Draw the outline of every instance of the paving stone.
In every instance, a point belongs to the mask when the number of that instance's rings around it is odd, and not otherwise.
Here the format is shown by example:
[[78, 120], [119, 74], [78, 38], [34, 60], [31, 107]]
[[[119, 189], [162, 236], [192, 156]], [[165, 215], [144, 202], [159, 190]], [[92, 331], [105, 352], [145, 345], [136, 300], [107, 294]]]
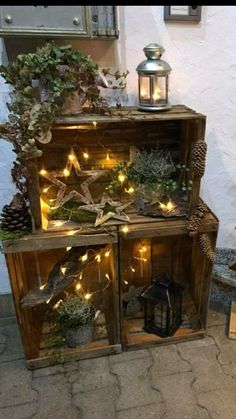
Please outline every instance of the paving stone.
[[208, 308], [207, 319], [207, 328], [218, 325], [222, 325], [226, 324], [227, 320], [227, 316], [226, 313], [224, 313], [217, 311], [209, 309]]
[[[222, 368], [225, 373], [231, 375], [236, 381], [236, 362], [233, 363], [222, 365]], [[236, 382], [235, 383], [236, 385]]]
[[153, 357], [154, 363], [151, 369], [151, 375], [158, 376], [168, 375], [191, 370], [191, 367], [188, 362], [182, 360], [175, 345], [167, 345], [169, 346], [164, 346], [156, 348], [152, 348], [150, 351]]
[[116, 415], [117, 419], [161, 419], [165, 411], [165, 408], [163, 403], [156, 404], [152, 403], [154, 404], [149, 404], [146, 406], [142, 406], [125, 410], [118, 411]]
[[28, 403], [35, 401], [37, 397], [37, 393], [31, 388], [32, 380], [32, 373], [25, 368], [25, 362], [21, 360], [16, 361], [6, 362], [0, 365], [0, 407], [5, 407]]
[[206, 337], [194, 340], [182, 342], [176, 345], [179, 349], [181, 348], [186, 350], [189, 349], [194, 349], [212, 345], [215, 345], [215, 342], [213, 338], [208, 336], [206, 336]]
[[228, 387], [227, 389], [223, 388], [213, 391], [199, 394], [198, 397], [199, 403], [207, 408], [210, 418], [215, 419], [236, 419], [236, 391], [235, 387]]
[[236, 344], [235, 340], [229, 339], [226, 335], [226, 329], [219, 326], [209, 328], [208, 335], [212, 336], [215, 340], [220, 349], [219, 361], [223, 364], [232, 363], [230, 362], [235, 362], [236, 358]]
[[165, 415], [163, 415], [162, 419], [209, 419], [209, 415], [208, 415], [207, 411], [200, 407], [197, 407], [193, 406], [190, 408], [189, 406], [187, 410], [176, 411], [175, 409], [171, 411], [169, 410], [167, 411]]
[[5, 351], [6, 347], [6, 345], [4, 344], [0, 344], [0, 355]]
[[154, 386], [160, 390], [162, 397], [166, 407], [166, 412], [162, 419], [204, 419], [208, 418], [206, 411], [197, 405], [196, 397], [192, 388], [192, 384], [194, 380], [194, 375], [190, 372], [182, 372], [184, 373], [175, 374], [167, 376], [157, 377], [153, 381]]
[[183, 344], [179, 345], [179, 349], [184, 359], [188, 360], [192, 367], [193, 372], [196, 379], [193, 385], [194, 390], [198, 393], [203, 392], [214, 390], [221, 387], [223, 385], [227, 386], [234, 385], [232, 378], [224, 374], [220, 365], [217, 359], [218, 352], [218, 348], [214, 345], [199, 348], [193, 348], [191, 349], [185, 348]]
[[37, 369], [33, 371], [33, 378], [37, 378], [45, 376], [56, 375], [54, 374], [64, 373], [64, 369], [62, 365], [54, 365], [49, 367]]
[[143, 349], [141, 350], [136, 350], [127, 352], [119, 353], [121, 354], [111, 355], [109, 357], [109, 362], [112, 364], [123, 362], [128, 362], [132, 360], [143, 358], [147, 358], [150, 357], [150, 354], [148, 349]]
[[[109, 366], [107, 358], [101, 358], [101, 362], [98, 362], [98, 359], [92, 361], [92, 364], [89, 360], [85, 362], [81, 362], [79, 369], [77, 373], [77, 379], [73, 382], [72, 389], [73, 394], [80, 392], [86, 392], [110, 386], [117, 386], [117, 380], [116, 376], [109, 371]], [[75, 374], [72, 375], [75, 376]]]
[[161, 402], [161, 398], [159, 392], [154, 390], [151, 386], [150, 379], [150, 374], [149, 370], [152, 365], [152, 360], [148, 358], [132, 360], [129, 363], [125, 362], [115, 364], [111, 366], [111, 371], [116, 374], [117, 374], [121, 392], [119, 397], [116, 402], [116, 406], [117, 410], [127, 409], [131, 408], [145, 405], [149, 403], [157, 403]]
[[[115, 400], [118, 396], [119, 392], [118, 387], [107, 387], [99, 389], [95, 391], [86, 392], [82, 393], [77, 393], [73, 398], [73, 404], [78, 408], [81, 413], [83, 419], [115, 419], [115, 410], [114, 406], [115, 404]], [[65, 416], [68, 418], [71, 416]]]
[[72, 404], [72, 397], [70, 391], [70, 387], [64, 375], [56, 374], [57, 375], [46, 376], [40, 377], [33, 380], [33, 388], [37, 391], [38, 395], [38, 413], [34, 417], [34, 419], [63, 419], [67, 418], [74, 419], [78, 419], [81, 417], [78, 410]]
[[0, 362], [4, 362], [7, 361], [20, 359], [24, 358], [23, 345], [22, 347], [21, 339], [19, 331], [19, 328], [17, 324], [11, 324], [0, 328], [0, 332], [2, 332], [6, 337], [6, 349], [0, 356]]
[[5, 344], [7, 338], [5, 334], [1, 331], [0, 332], [0, 344]]
[[37, 411], [37, 407], [38, 407], [36, 402], [32, 403], [29, 403], [22, 405], [11, 407], [4, 408], [0, 408], [0, 419], [31, 419], [33, 415], [35, 415]]

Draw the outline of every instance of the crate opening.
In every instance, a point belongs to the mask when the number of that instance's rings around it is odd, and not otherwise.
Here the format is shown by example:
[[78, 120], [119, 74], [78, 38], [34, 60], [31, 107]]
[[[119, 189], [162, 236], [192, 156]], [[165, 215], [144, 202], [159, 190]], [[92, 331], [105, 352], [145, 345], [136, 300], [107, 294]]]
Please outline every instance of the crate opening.
[[[122, 312], [121, 319], [121, 333], [124, 347], [139, 345], [177, 337], [199, 331], [202, 327], [201, 317], [202, 289], [204, 277], [201, 278], [201, 283], [197, 282], [193, 265], [192, 251], [193, 247], [193, 239], [186, 235], [181, 235], [177, 236], [169, 236], [151, 239], [138, 240], [134, 239], [127, 239], [122, 242], [121, 249], [121, 308]], [[175, 311], [170, 300], [172, 295], [167, 293], [168, 301], [163, 303], [163, 295], [159, 295], [159, 302], [158, 300], [145, 303], [142, 296], [157, 282], [164, 276], [169, 278], [174, 285], [179, 286], [183, 289], [182, 295], [181, 312], [182, 310], [181, 322], [177, 322], [177, 327], [168, 334], [166, 331], [167, 323], [170, 316], [174, 316]], [[164, 311], [169, 305], [170, 309], [168, 314]]]
[[[102, 220], [105, 225], [120, 224], [126, 220], [118, 216], [126, 214], [131, 222], [142, 222], [143, 217], [164, 219], [168, 218], [185, 217], [189, 209], [189, 201], [193, 184], [193, 176], [191, 170], [191, 158], [192, 140], [184, 137], [182, 132], [183, 128], [181, 122], [177, 121], [136, 121], [134, 126], [132, 121], [109, 124], [90, 124], [68, 127], [58, 127], [52, 131], [53, 135], [52, 140], [49, 144], [42, 145], [43, 156], [38, 159], [38, 167], [42, 225], [43, 229], [52, 231], [72, 229], [79, 225], [86, 226], [97, 226], [101, 219], [98, 220], [98, 211], [102, 208], [102, 215], [106, 217], [109, 212], [114, 212], [114, 215]], [[100, 207], [104, 195], [110, 197], [105, 206]], [[121, 210], [122, 204], [131, 203]], [[114, 208], [119, 201], [121, 207]]]
[[[114, 249], [112, 245], [99, 245], [95, 246], [71, 247], [42, 251], [21, 253], [21, 267], [24, 278], [24, 289], [20, 303], [21, 316], [24, 320], [27, 345], [30, 359], [56, 355], [58, 350], [63, 352], [90, 351], [106, 349], [119, 343], [119, 322], [118, 324], [119, 314], [117, 298], [117, 282], [114, 264]], [[35, 343], [32, 351], [32, 339]]]

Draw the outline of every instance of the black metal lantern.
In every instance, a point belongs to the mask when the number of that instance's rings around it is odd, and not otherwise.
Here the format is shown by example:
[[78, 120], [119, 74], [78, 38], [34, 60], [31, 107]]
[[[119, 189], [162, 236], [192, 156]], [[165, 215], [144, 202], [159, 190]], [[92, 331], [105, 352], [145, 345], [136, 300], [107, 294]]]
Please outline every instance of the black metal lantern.
[[170, 65], [160, 58], [165, 50], [163, 47], [155, 43], [152, 43], [148, 45], [143, 49], [147, 59], [143, 61], [137, 66], [136, 70], [139, 76], [139, 102], [138, 107], [140, 110], [153, 111], [169, 110], [171, 106], [168, 102], [168, 80], [171, 69]]
[[162, 274], [141, 294], [140, 298], [144, 303], [145, 318], [144, 329], [148, 332], [164, 337], [173, 335], [182, 323], [182, 299], [183, 287], [169, 278], [166, 274]]

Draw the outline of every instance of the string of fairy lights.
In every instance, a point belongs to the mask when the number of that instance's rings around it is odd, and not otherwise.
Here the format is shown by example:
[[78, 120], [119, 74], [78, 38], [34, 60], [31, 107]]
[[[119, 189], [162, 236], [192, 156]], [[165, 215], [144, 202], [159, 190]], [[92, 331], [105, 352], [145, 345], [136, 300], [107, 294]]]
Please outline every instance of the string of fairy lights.
[[[82, 295], [85, 300], [89, 300], [96, 294], [101, 293], [110, 286], [111, 282], [111, 280], [110, 276], [107, 271], [104, 276], [107, 280], [107, 284], [102, 288], [93, 292], [88, 290], [84, 292], [81, 282], [83, 278], [83, 270], [78, 274], [74, 276], [77, 281], [75, 288], [76, 291], [79, 291], [80, 295]], [[102, 281], [101, 274], [101, 269], [100, 264], [102, 260], [102, 255], [98, 253], [95, 257], [95, 261], [97, 262], [98, 266], [98, 281], [100, 285]], [[85, 262], [89, 259], [88, 258], [90, 252], [95, 253], [97, 252], [93, 249], [88, 249], [84, 255], [80, 256], [80, 257], [81, 262]], [[62, 266], [61, 268], [60, 266], [60, 272], [64, 278], [66, 276], [68, 268], [66, 266]], [[104, 254], [104, 258], [108, 258], [110, 255], [112, 251], [112, 249], [108, 249]], [[41, 290], [45, 288], [47, 284], [45, 283], [38, 288]], [[52, 295], [46, 302], [46, 304], [49, 304], [53, 296], [53, 293]], [[52, 307], [58, 307], [59, 303], [60, 305], [61, 300], [60, 300]], [[66, 251], [68, 251], [72, 248], [67, 246]]]
[[[66, 180], [69, 177], [73, 166], [77, 174], [81, 171], [80, 162], [79, 164], [78, 158], [72, 146], [68, 156], [67, 154], [67, 159], [66, 164], [64, 168], [56, 171], [58, 177], [65, 177]], [[76, 149], [80, 151], [86, 163], [87, 163], [91, 156], [88, 151], [84, 149], [79, 145], [78, 138], [80, 130], [78, 126], [76, 136], [74, 141]], [[111, 164], [112, 159], [111, 158], [111, 150], [107, 146], [103, 144], [98, 135], [96, 140], [98, 145], [104, 149], [105, 159], [106, 162]], [[124, 173], [120, 172], [118, 176], [118, 180], [122, 186], [126, 180], [126, 176]], [[39, 175], [46, 177], [51, 173], [44, 168], [40, 168]], [[135, 192], [134, 188], [132, 186], [123, 190], [130, 195]], [[46, 186], [42, 190], [43, 194], [47, 194], [47, 192], [51, 189], [53, 185]], [[92, 125], [97, 133], [97, 122], [93, 120]], [[49, 199], [49, 203], [55, 201], [55, 199]], [[87, 130], [88, 132], [91, 128]]]

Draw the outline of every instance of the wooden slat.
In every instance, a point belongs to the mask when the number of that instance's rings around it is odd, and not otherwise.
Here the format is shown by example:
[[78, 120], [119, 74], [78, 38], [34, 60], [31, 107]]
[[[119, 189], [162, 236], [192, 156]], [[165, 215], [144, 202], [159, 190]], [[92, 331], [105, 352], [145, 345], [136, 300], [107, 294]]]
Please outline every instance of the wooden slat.
[[67, 125], [88, 123], [92, 124], [94, 120], [98, 123], [102, 123], [114, 121], [118, 121], [122, 120], [126, 118], [130, 120], [135, 119], [152, 120], [165, 120], [177, 118], [187, 119], [192, 118], [201, 118], [202, 115], [189, 108], [184, 105], [174, 105], [170, 110], [157, 113], [139, 111], [136, 107], [126, 107], [119, 110], [113, 109], [112, 116], [93, 114], [84, 113], [74, 117], [70, 116], [59, 119], [56, 122], [57, 125]]
[[[20, 251], [30, 251], [45, 250], [70, 246], [81, 246], [101, 244], [116, 243], [117, 241], [116, 229], [115, 225], [118, 226], [119, 235], [125, 239], [145, 237], [154, 237], [170, 235], [187, 234], [187, 219], [167, 219], [163, 218], [158, 220], [155, 218], [131, 215], [131, 221], [128, 225], [128, 232], [124, 233], [122, 229], [122, 222], [115, 222], [111, 225], [109, 222], [104, 224], [104, 228], [107, 229], [107, 233], [101, 232], [105, 230], [96, 230], [91, 226], [88, 231], [81, 232], [78, 230], [74, 235], [68, 231], [55, 231], [50, 233], [46, 232], [33, 235], [29, 235], [17, 240], [7, 240], [3, 242], [3, 248], [5, 253], [10, 253]], [[210, 212], [205, 218], [199, 230], [201, 232], [218, 231], [218, 221]], [[78, 228], [78, 224], [73, 226]]]
[[52, 352], [47, 355], [41, 353], [39, 357], [34, 359], [30, 359], [26, 360], [27, 367], [32, 370], [34, 369], [46, 367], [57, 364], [66, 362], [70, 362], [85, 359], [95, 358], [97, 357], [110, 355], [117, 354], [121, 352], [121, 345], [119, 344], [104, 347], [100, 345], [98, 341], [95, 345], [95, 343], [91, 344], [90, 348], [85, 349], [77, 348], [69, 348], [63, 351], [62, 350], [62, 355], [60, 358], [59, 353]]
[[236, 301], [232, 301], [231, 304], [230, 320], [229, 323], [229, 330], [228, 337], [235, 340], [236, 338]]
[[127, 344], [124, 349], [126, 351], [139, 349], [143, 348], [147, 348], [154, 345], [160, 345], [171, 344], [194, 339], [200, 338], [205, 336], [206, 332], [204, 329], [199, 330], [189, 329], [179, 329], [174, 336], [163, 338], [151, 334], [139, 336], [139, 335], [135, 336], [135, 335], [131, 336]]

